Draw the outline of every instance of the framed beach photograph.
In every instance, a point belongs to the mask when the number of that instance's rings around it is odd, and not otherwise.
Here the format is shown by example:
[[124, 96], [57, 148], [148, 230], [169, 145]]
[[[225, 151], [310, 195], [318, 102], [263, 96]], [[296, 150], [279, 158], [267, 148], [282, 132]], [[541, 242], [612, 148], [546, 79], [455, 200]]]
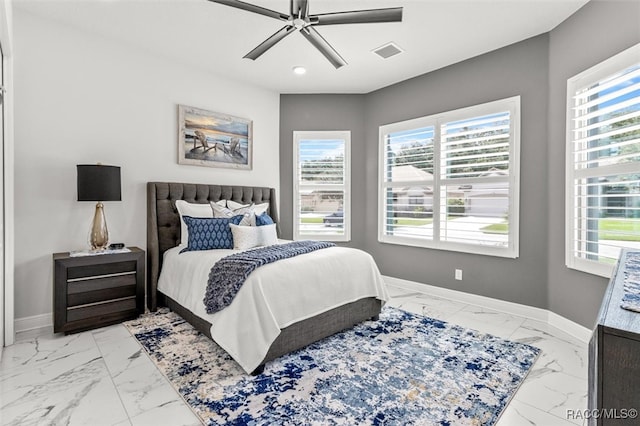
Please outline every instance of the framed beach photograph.
[[252, 121], [247, 119], [178, 104], [179, 129], [178, 144], [178, 164], [184, 164], [213, 167], [232, 168], [252, 170]]

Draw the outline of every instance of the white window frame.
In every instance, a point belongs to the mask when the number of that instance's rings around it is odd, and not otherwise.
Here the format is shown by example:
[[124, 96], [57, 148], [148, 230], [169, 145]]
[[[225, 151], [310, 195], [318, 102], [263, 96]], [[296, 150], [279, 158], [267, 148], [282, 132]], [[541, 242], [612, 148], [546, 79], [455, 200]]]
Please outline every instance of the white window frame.
[[574, 133], [573, 129], [575, 113], [574, 97], [577, 91], [590, 86], [616, 73], [624, 70], [638, 63], [640, 56], [640, 43], [586, 70], [567, 80], [566, 117], [566, 183], [565, 218], [566, 233], [565, 238], [565, 264], [569, 268], [608, 278], [612, 275], [615, 265], [577, 257], [573, 255], [577, 228], [575, 215], [573, 213], [575, 208], [576, 194], [575, 180], [580, 178], [637, 173], [639, 163], [633, 162], [607, 165], [598, 167], [576, 170], [574, 166]]
[[[513, 97], [401, 122], [379, 126], [378, 211], [378, 242], [476, 254], [510, 258], [517, 258], [519, 254], [519, 207], [520, 143], [520, 96]], [[507, 247], [500, 247], [459, 243], [440, 240], [441, 190], [450, 179], [442, 179], [440, 162], [441, 156], [441, 124], [506, 111], [510, 112], [509, 151], [509, 227]], [[385, 234], [385, 189], [393, 185], [384, 181], [385, 166], [385, 135], [400, 131], [423, 128], [434, 125], [434, 166], [433, 180], [428, 185], [433, 187], [433, 205], [434, 231], [433, 240], [416, 237], [407, 237]], [[426, 182], [402, 182], [402, 186], [421, 186]], [[491, 178], [467, 178], [469, 182], [479, 179], [484, 183], [491, 183]]]
[[[294, 240], [305, 239], [317, 239], [325, 241], [343, 242], [347, 242], [351, 241], [351, 131], [293, 131], [293, 236]], [[344, 153], [344, 171], [345, 175], [343, 184], [301, 184], [299, 178], [299, 144], [301, 140], [344, 140], [345, 144]], [[337, 190], [344, 191], [343, 210], [343, 235], [311, 234], [305, 233], [302, 237], [300, 234], [300, 219], [299, 215], [300, 211], [299, 195], [301, 187], [310, 190]]]

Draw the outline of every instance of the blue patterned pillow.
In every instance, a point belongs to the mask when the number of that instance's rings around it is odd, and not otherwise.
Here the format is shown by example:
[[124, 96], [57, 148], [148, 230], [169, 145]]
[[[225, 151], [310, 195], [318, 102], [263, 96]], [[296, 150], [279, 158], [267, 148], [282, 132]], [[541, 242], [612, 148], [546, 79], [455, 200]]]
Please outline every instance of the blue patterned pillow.
[[180, 253], [188, 251], [195, 251], [215, 249], [233, 249], [233, 236], [229, 224], [231, 223], [238, 225], [244, 216], [239, 215], [231, 218], [199, 218], [187, 216], [182, 216], [188, 228], [188, 240], [187, 247], [181, 250]]
[[266, 212], [260, 215], [256, 215], [256, 226], [262, 226], [272, 224], [275, 222], [273, 220]]

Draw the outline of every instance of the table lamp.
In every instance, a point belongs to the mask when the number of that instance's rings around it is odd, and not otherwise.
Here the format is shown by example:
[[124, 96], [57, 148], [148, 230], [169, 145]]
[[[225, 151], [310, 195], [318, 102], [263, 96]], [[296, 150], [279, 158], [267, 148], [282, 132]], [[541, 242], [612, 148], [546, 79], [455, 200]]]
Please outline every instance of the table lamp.
[[77, 165], [77, 197], [78, 201], [97, 201], [96, 207], [89, 237], [89, 243], [92, 250], [105, 250], [108, 246], [108, 231], [102, 201], [121, 201], [121, 186], [120, 167], [97, 164], [98, 165]]

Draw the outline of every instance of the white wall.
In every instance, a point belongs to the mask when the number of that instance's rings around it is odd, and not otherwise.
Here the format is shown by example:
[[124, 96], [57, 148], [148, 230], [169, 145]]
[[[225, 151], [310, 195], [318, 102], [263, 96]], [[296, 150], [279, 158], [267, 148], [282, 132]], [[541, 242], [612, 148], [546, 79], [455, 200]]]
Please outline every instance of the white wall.
[[5, 265], [13, 265], [14, 253], [13, 246], [13, 219], [14, 215], [13, 208], [14, 169], [13, 152], [13, 15], [11, 2], [3, 0], [0, 3], [0, 43], [2, 47], [3, 59], [2, 65], [3, 73], [3, 84], [5, 91], [3, 99], [3, 111], [2, 178], [2, 190], [3, 218], [1, 238], [3, 261], [0, 288], [0, 359], [2, 352], [2, 346], [13, 343], [14, 329], [13, 325], [14, 311], [13, 301], [14, 297], [13, 268]]
[[[279, 187], [279, 94], [227, 80], [112, 41], [16, 10], [14, 20], [15, 72], [15, 317], [19, 319], [52, 313], [52, 253], [84, 248], [95, 204], [76, 202], [76, 164], [97, 162], [122, 166], [122, 202], [106, 202], [105, 209], [111, 240], [146, 248], [146, 181], [167, 181], [250, 185]], [[252, 119], [254, 133], [253, 170], [248, 171], [177, 165], [177, 104], [182, 104]]]

